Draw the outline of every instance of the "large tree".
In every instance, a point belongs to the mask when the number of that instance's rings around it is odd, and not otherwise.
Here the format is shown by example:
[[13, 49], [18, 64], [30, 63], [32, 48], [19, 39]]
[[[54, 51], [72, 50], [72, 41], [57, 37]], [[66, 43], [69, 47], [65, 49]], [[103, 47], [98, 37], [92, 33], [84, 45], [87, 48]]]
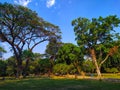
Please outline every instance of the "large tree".
[[55, 61], [57, 57], [57, 54], [59, 49], [62, 45], [62, 43], [60, 39], [62, 38], [60, 36], [59, 39], [55, 38], [51, 38], [49, 41], [48, 45], [46, 47], [46, 51], [45, 49], [46, 58], [47, 56], [50, 60], [52, 66], [53, 66]]
[[81, 49], [77, 46], [71, 43], [64, 43], [66, 44], [62, 44], [64, 45], [60, 47], [58, 51], [57, 58], [57, 62], [61, 63], [65, 63], [69, 65], [71, 64], [75, 65], [74, 66], [77, 70], [79, 74], [81, 74], [81, 70], [80, 65], [81, 63], [82, 65], [83, 57], [82, 49]]
[[102, 77], [101, 76], [100, 68], [103, 63], [107, 60], [107, 58], [115, 52], [117, 51], [118, 45], [118, 40], [119, 34], [114, 31], [115, 27], [118, 27], [120, 23], [120, 19], [116, 16], [115, 15], [113, 16], [109, 16], [104, 18], [100, 16], [99, 18], [92, 18], [92, 20], [90, 20], [86, 18], [81, 18], [81, 17], [76, 19], [72, 21], [72, 26], [74, 26], [74, 30], [77, 42], [80, 47], [84, 47], [89, 55], [90, 55], [96, 68], [96, 71], [98, 75], [98, 77]]
[[57, 53], [59, 48], [60, 48], [61, 44], [62, 44], [60, 38], [61, 40], [61, 37], [57, 38], [54, 37], [50, 39], [48, 45], [46, 47], [45, 54], [47, 58], [49, 58], [51, 66], [50, 68], [50, 72], [54, 71], [53, 70], [53, 67], [55, 63], [55, 61], [57, 57]]
[[[17, 5], [7, 4], [9, 3], [3, 3], [5, 4], [0, 3], [0, 38], [3, 42], [7, 42], [11, 47], [13, 51], [17, 61], [18, 71], [17, 69], [18, 75], [16, 76], [19, 76], [22, 72], [22, 53], [23, 49], [26, 49], [32, 51], [36, 45], [37, 45], [41, 43], [50, 39], [50, 38], [59, 36], [60, 31], [59, 27], [52, 24], [43, 20], [42, 18], [38, 17], [37, 13], [25, 7]], [[27, 48], [25, 47], [26, 45], [27, 47]]]
[[49, 57], [54, 57], [54, 60], [56, 55], [58, 51], [58, 50], [62, 44], [61, 40], [60, 39], [62, 38], [57, 39], [55, 38], [51, 38], [49, 41], [48, 46], [47, 44], [45, 52], [47, 56], [47, 57], [51, 58]]

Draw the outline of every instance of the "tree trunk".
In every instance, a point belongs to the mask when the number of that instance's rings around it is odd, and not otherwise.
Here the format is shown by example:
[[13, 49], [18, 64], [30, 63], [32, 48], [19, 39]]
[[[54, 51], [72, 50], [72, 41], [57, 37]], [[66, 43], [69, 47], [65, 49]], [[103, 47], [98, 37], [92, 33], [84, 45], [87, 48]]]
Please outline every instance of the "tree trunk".
[[51, 73], [51, 69], [49, 67], [48, 72], [48, 77], [50, 78]]
[[17, 68], [16, 78], [20, 78], [21, 75], [22, 77], [22, 65], [18, 65]]
[[17, 69], [16, 78], [20, 78], [21, 75], [22, 77], [22, 70], [23, 72], [22, 66], [22, 62], [21, 58], [18, 59], [17, 57]]
[[80, 75], [81, 73], [81, 71], [79, 66], [77, 66], [77, 70]]
[[103, 63], [107, 60], [110, 54], [107, 54], [107, 55], [104, 60], [100, 62], [99, 67], [100, 71], [101, 69], [101, 67]]
[[78, 62], [74, 62], [73, 64], [75, 68], [76, 67], [77, 70], [80, 75], [81, 73], [81, 72], [80, 68], [78, 64]]
[[96, 73], [97, 71], [98, 78], [101, 78], [101, 72], [97, 62], [96, 57], [95, 50], [94, 49], [90, 49], [91, 57], [94, 64], [96, 68]]
[[26, 78], [27, 73], [26, 73], [28, 68], [30, 59], [29, 58], [26, 60], [26, 64], [23, 71], [23, 78]]
[[22, 70], [23, 72], [22, 64], [22, 60], [21, 56], [22, 54], [22, 50], [17, 46], [19, 45], [15, 46], [14, 43], [10, 43], [10, 45], [11, 45], [14, 52], [15, 57], [17, 61], [17, 67], [16, 74], [16, 78], [20, 78], [18, 77], [22, 76]]

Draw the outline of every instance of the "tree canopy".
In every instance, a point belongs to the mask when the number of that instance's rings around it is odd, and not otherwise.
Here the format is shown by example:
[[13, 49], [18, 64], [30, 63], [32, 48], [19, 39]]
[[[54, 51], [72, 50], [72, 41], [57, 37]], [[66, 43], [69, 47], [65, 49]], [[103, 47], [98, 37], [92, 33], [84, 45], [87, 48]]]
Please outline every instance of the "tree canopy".
[[[72, 26], [74, 26], [74, 30], [76, 38], [75, 38], [79, 46], [82, 47], [86, 48], [86, 52], [87, 50], [92, 59], [96, 67], [96, 72], [97, 70], [98, 76], [102, 77], [101, 76], [100, 69], [101, 64], [103, 64], [107, 59], [107, 58], [115, 52], [116, 52], [117, 49], [119, 45], [119, 33], [116, 33], [114, 29], [115, 27], [119, 27], [120, 21], [120, 20], [117, 16], [113, 15], [115, 16], [108, 16], [104, 18], [100, 16], [99, 18], [92, 18], [92, 20], [86, 19], [88, 18], [83, 18], [81, 17], [76, 19], [72, 21]], [[107, 53], [105, 57], [103, 57], [105, 53]], [[98, 60], [98, 56], [100, 57]], [[100, 65], [99, 63], [100, 61]]]
[[63, 47], [62, 45], [58, 51], [57, 58], [57, 59], [59, 63], [64, 63], [69, 64], [67, 65], [73, 64], [80, 74], [81, 70], [80, 72], [80, 66], [83, 60], [83, 53], [82, 53], [80, 48], [77, 46], [71, 43], [65, 43], [64, 45], [63, 43]]
[[[38, 16], [36, 12], [26, 7], [25, 7], [18, 5], [6, 3], [0, 3], [0, 42], [9, 44], [10, 48], [14, 55], [5, 61], [0, 60], [0, 69], [1, 71], [0, 76], [4, 76], [7, 75], [11, 76], [15, 75], [17, 78], [21, 75], [25, 77], [27, 76], [25, 75], [35, 74], [33, 75], [48, 74], [49, 77], [51, 73], [52, 74], [57, 74], [61, 75], [66, 74], [76, 74], [78, 73], [84, 75], [84, 71], [88, 73], [94, 73], [96, 69], [98, 77], [101, 78], [101, 71], [104, 72], [111, 72], [116, 73], [120, 71], [120, 33], [115, 30], [116, 29], [120, 29], [119, 27], [120, 23], [120, 19], [115, 15], [111, 15], [106, 17], [99, 16], [101, 17], [91, 19], [80, 17], [72, 21], [72, 25], [74, 28], [75, 36], [75, 40], [76, 40], [78, 45], [76, 45], [72, 43], [65, 43], [61, 41], [61, 32], [59, 27], [49, 22]], [[48, 43], [44, 54], [36, 53], [33, 52], [33, 49], [38, 45], [45, 41], [49, 42]], [[6, 52], [1, 46], [0, 48], [0, 55], [1, 53], [2, 52]]]
[[48, 40], [53, 37], [60, 37], [60, 32], [61, 34], [59, 27], [52, 24], [48, 22], [43, 20], [42, 18], [38, 17], [37, 13], [25, 7], [18, 5], [14, 5], [6, 3], [2, 4], [1, 2], [0, 5], [0, 38], [3, 42], [7, 42], [11, 47], [17, 60], [18, 66], [18, 73], [22, 68], [22, 60], [21, 60], [23, 48], [24, 50], [26, 45], [28, 47], [26, 48], [32, 51], [35, 46], [43, 42]]

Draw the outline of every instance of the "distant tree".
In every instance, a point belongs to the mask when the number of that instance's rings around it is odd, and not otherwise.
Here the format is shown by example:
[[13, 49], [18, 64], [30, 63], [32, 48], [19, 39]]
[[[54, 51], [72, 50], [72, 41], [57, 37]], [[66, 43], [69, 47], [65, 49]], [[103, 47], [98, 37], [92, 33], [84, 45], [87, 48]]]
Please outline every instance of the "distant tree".
[[25, 7], [17, 5], [7, 4], [9, 3], [3, 3], [5, 4], [0, 3], [0, 38], [3, 42], [7, 42], [11, 47], [14, 53], [15, 57], [17, 61], [17, 77], [19, 77], [22, 73], [22, 54], [23, 50], [27, 45], [27, 50], [30, 50], [32, 53], [32, 51], [34, 48], [34, 47], [43, 42], [48, 40], [52, 37], [58, 37], [60, 32], [60, 31], [59, 27], [52, 24], [43, 20], [42, 18], [38, 17], [37, 13]]
[[61, 37], [57, 38], [54, 38], [54, 37], [50, 39], [48, 45], [46, 47], [46, 51], [45, 52], [48, 58], [56, 59], [56, 53], [57, 55], [58, 50], [62, 44], [60, 38], [61, 40]]
[[43, 67], [42, 68], [40, 63], [38, 63], [42, 60], [41, 59], [37, 59], [35, 60], [30, 62], [29, 66], [28, 67], [28, 71], [27, 72], [31, 73], [29, 74], [39, 75], [44, 72], [41, 72], [41, 70]]
[[81, 63], [82, 65], [83, 57], [84, 57], [82, 52], [81, 51], [79, 47], [71, 43], [66, 43], [62, 46], [61, 46], [58, 52], [57, 57], [57, 61], [60, 63], [64, 63], [69, 64], [67, 65], [73, 64], [79, 73], [81, 73], [80, 66]]
[[37, 53], [33, 53], [34, 55], [33, 54], [34, 58], [32, 59], [36, 60], [39, 60], [43, 58], [43, 54]]
[[47, 58], [49, 58], [51, 66], [51, 73], [53, 71], [53, 67], [57, 58], [57, 55], [58, 51], [62, 44], [60, 38], [61, 40], [61, 37], [57, 38], [54, 37], [50, 39], [48, 45], [46, 47], [45, 53]]
[[6, 51], [3, 47], [1, 47], [0, 45], [0, 58], [2, 61], [2, 54], [7, 52]]
[[7, 67], [6, 72], [8, 76], [16, 76], [17, 72], [17, 63], [14, 56], [9, 57], [6, 61], [7, 63]]
[[90, 60], [84, 60], [82, 64], [82, 70], [85, 72], [90, 73], [94, 73], [95, 67], [92, 61]]
[[1, 52], [5, 53], [7, 51], [2, 47], [0, 47], [0, 52], [3, 53]]
[[[98, 75], [98, 77], [101, 77], [101, 74], [100, 69], [102, 64], [107, 60], [109, 56], [114, 54], [117, 50], [119, 45], [118, 42], [119, 39], [115, 36], [119, 36], [119, 34], [117, 33], [113, 33], [115, 32], [114, 28], [119, 26], [120, 22], [120, 19], [115, 16], [109, 16], [105, 18], [101, 17], [97, 18], [99, 19], [96, 18], [92, 18], [92, 20], [90, 20], [86, 18], [81, 18], [81, 17], [76, 19], [72, 21], [72, 26], [74, 26], [74, 30], [76, 37], [77, 42], [80, 47], [84, 47], [86, 52], [87, 50], [90, 55], [96, 68], [96, 71]], [[114, 44], [112, 43], [114, 40]], [[106, 56], [102, 55], [105, 54]]]
[[7, 65], [5, 61], [1, 60], [0, 61], [0, 76], [4, 76], [3, 77], [6, 75], [6, 71]]
[[40, 70], [43, 74], [47, 73], [48, 75], [48, 77], [50, 77], [51, 71], [51, 64], [49, 59], [45, 58], [45, 59], [38, 60], [40, 61], [38, 62], [40, 66]]
[[[24, 65], [23, 66], [23, 75], [25, 79], [26, 75], [31, 74], [39, 74], [40, 72], [40, 68], [41, 68], [39, 64], [39, 62], [42, 58], [42, 55], [38, 53], [32, 53], [32, 52], [28, 50], [24, 50], [23, 53], [23, 55], [22, 56]], [[29, 61], [28, 62], [28, 60], [29, 60]]]
[[71, 74], [75, 74], [77, 70], [75, 68], [73, 64], [68, 65], [65, 63], [60, 63], [56, 64], [53, 68], [53, 71], [55, 75], [60, 75]]
[[34, 56], [34, 53], [33, 53], [29, 50], [24, 50], [22, 54], [22, 59], [26, 62], [24, 67], [23, 70], [23, 75], [25, 79], [26, 75], [26, 72], [28, 68], [29, 64], [30, 59], [31, 60], [33, 60]]

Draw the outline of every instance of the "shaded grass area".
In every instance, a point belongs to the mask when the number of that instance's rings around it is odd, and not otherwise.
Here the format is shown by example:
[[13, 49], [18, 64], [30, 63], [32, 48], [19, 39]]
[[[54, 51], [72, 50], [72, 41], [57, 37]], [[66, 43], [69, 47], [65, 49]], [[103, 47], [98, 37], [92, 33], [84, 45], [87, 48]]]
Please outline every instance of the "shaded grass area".
[[10, 80], [0, 81], [0, 90], [120, 90], [120, 83], [116, 83], [104, 81], [94, 80], [85, 80], [81, 79], [77, 80], [73, 79], [47, 79], [31, 78], [33, 79], [29, 79], [15, 80]]

